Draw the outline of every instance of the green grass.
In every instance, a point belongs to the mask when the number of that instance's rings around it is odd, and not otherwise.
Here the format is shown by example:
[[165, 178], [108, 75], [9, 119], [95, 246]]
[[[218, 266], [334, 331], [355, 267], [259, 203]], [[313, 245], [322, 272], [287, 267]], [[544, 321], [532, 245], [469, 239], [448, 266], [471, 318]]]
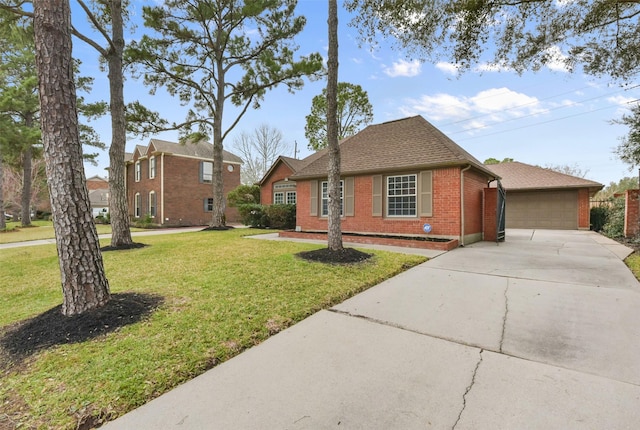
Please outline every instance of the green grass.
[[[112, 419], [143, 404], [211, 367], [266, 339], [271, 334], [351, 296], [426, 259], [422, 257], [374, 251], [375, 257], [366, 263], [350, 266], [335, 266], [308, 262], [294, 257], [295, 253], [320, 247], [307, 244], [246, 239], [243, 235], [261, 233], [255, 230], [239, 229], [223, 232], [204, 232], [144, 237], [147, 248], [103, 253], [112, 293], [129, 292], [157, 294], [164, 297], [164, 304], [146, 319], [90, 341], [53, 348], [34, 355], [27, 364], [0, 375], [0, 405], [11, 405], [10, 418], [28, 428], [74, 428], [81, 414], [111, 414]], [[61, 299], [56, 251], [53, 244], [0, 251], [0, 326], [35, 316], [59, 304]]]
[[636, 278], [640, 280], [640, 255], [636, 252], [635, 252], [625, 259], [625, 262], [635, 276]]
[[[0, 231], [0, 244], [27, 241], [46, 239], [51, 239], [55, 238], [53, 226], [51, 221], [32, 221], [32, 227], [22, 228], [19, 222], [8, 222], [7, 225], [6, 231]], [[98, 234], [111, 234], [111, 225], [97, 224], [96, 226]], [[144, 230], [136, 228], [131, 228], [132, 232]]]

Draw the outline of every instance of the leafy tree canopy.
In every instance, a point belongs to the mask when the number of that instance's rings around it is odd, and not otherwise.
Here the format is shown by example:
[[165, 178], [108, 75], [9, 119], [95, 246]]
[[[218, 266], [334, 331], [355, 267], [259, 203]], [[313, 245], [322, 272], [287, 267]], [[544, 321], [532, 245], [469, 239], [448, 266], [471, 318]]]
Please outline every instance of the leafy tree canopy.
[[395, 38], [402, 47], [424, 59], [450, 58], [462, 71], [485, 59], [488, 50], [492, 64], [520, 72], [539, 69], [552, 62], [562, 62], [569, 71], [581, 65], [584, 72], [594, 75], [608, 75], [616, 79], [627, 80], [640, 72], [640, 33], [638, 29], [638, 17], [640, 13], [640, 1], [584, 0], [560, 1], [538, 0], [519, 1], [499, 0], [399, 0], [391, 2], [372, 0], [346, 0], [347, 9], [356, 13], [352, 25], [359, 28], [363, 41], [374, 45], [379, 35]]
[[495, 158], [489, 158], [484, 161], [485, 166], [486, 165], [489, 165], [496, 164], [513, 162], [516, 161], [512, 158], [505, 158], [501, 161]]
[[[338, 128], [338, 138], [343, 139], [357, 133], [360, 129], [373, 121], [373, 108], [369, 101], [367, 92], [359, 85], [341, 82], [337, 86], [337, 106]], [[315, 96], [312, 100], [311, 113], [306, 116], [305, 135], [309, 141], [309, 149], [320, 150], [327, 146], [327, 91], [325, 87], [320, 95]]]

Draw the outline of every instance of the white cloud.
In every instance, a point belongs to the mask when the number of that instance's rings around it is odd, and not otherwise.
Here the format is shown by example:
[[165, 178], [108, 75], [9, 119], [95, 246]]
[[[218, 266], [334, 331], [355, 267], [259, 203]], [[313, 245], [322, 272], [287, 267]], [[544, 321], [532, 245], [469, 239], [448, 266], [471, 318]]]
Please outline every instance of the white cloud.
[[554, 46], [547, 49], [545, 54], [549, 56], [549, 60], [546, 64], [546, 67], [553, 71], [564, 72], [569, 72], [567, 67], [566, 62], [567, 57], [563, 54], [559, 47]]
[[453, 75], [457, 75], [459, 70], [459, 69], [455, 64], [446, 62], [438, 62], [435, 66], [436, 68], [446, 74]]
[[417, 99], [407, 99], [405, 105], [399, 110], [406, 115], [422, 114], [429, 120], [438, 121], [449, 121], [457, 123], [466, 130], [485, 128], [493, 124], [525, 116], [542, 114], [548, 111], [537, 98], [502, 87], [485, 90], [469, 97], [441, 93], [434, 95], [424, 95]]
[[418, 60], [414, 60], [410, 62], [401, 59], [397, 62], [394, 62], [391, 67], [384, 67], [384, 73], [391, 77], [411, 77], [419, 75], [421, 72], [421, 65]]

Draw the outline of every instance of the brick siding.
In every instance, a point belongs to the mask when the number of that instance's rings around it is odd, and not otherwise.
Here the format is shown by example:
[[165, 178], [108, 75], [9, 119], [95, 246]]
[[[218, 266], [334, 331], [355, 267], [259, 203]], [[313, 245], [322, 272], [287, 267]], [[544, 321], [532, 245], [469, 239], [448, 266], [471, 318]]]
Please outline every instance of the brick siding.
[[281, 181], [290, 176], [294, 173], [284, 162], [278, 160], [278, 164], [276, 167], [271, 173], [265, 182], [261, 185], [260, 196], [260, 203], [264, 205], [271, 205], [273, 202], [273, 196], [274, 192], [273, 188], [273, 184], [279, 181]]

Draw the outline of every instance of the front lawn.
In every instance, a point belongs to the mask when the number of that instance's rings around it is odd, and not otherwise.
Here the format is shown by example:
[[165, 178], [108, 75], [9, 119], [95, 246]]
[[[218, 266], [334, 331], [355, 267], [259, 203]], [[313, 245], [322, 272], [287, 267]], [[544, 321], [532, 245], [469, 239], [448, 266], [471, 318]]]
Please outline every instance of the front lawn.
[[[8, 222], [6, 231], [0, 231], [0, 244], [27, 241], [46, 239], [54, 239], [55, 235], [52, 222], [50, 221], [41, 221], [32, 221], [32, 227], [22, 228], [20, 222]], [[111, 226], [107, 224], [97, 224], [96, 226], [98, 234], [111, 234]], [[141, 231], [143, 229], [131, 228], [131, 231]]]
[[[122, 297], [124, 292], [161, 298], [158, 308], [140, 321], [87, 341], [54, 346], [10, 363], [6, 351], [0, 353], [0, 428], [7, 425], [19, 428], [76, 428], [79, 422], [91, 423], [90, 416], [112, 419], [139, 406], [321, 309], [329, 307], [408, 268], [424, 261], [423, 257], [374, 251], [375, 257], [359, 265], [341, 266], [313, 263], [294, 257], [295, 253], [320, 248], [316, 245], [248, 239], [241, 236], [262, 232], [248, 229], [227, 230], [144, 237], [144, 242], [150, 246], [139, 249], [104, 253], [105, 266], [114, 297]], [[15, 328], [15, 322], [41, 315], [62, 302], [55, 245], [0, 250], [0, 347], [9, 327]]]

